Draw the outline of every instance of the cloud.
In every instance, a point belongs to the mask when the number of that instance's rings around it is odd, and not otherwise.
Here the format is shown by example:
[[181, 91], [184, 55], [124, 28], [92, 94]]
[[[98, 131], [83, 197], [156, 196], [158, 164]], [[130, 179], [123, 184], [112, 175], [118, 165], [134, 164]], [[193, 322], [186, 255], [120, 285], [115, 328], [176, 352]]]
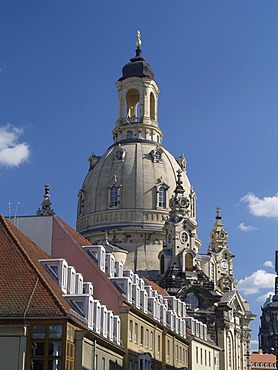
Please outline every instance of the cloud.
[[265, 301], [269, 298], [270, 294], [272, 296], [275, 294], [274, 291], [268, 291], [268, 292], [256, 298], [256, 301], [259, 302], [265, 303]]
[[265, 261], [264, 264], [264, 266], [274, 268], [273, 262], [271, 261]]
[[17, 167], [23, 163], [27, 161], [30, 155], [30, 148], [28, 144], [23, 142], [19, 143], [18, 141], [21, 135], [23, 134], [24, 130], [9, 124], [4, 126], [0, 127], [0, 166]]
[[244, 232], [249, 232], [255, 230], [256, 228], [250, 225], [250, 226], [245, 225], [244, 223], [240, 223], [238, 226], [239, 229]]
[[264, 197], [261, 199], [258, 197], [253, 193], [249, 193], [244, 196], [241, 199], [242, 202], [247, 203], [247, 207], [248, 207], [251, 214], [255, 216], [263, 217], [274, 218], [278, 217], [278, 194], [276, 194], [272, 197]]
[[274, 287], [275, 277], [277, 275], [270, 273], [265, 272], [267, 271], [261, 270], [256, 270], [252, 275], [248, 276], [243, 279], [240, 280], [238, 284], [238, 290], [247, 295], [257, 294], [263, 289], [271, 289]]

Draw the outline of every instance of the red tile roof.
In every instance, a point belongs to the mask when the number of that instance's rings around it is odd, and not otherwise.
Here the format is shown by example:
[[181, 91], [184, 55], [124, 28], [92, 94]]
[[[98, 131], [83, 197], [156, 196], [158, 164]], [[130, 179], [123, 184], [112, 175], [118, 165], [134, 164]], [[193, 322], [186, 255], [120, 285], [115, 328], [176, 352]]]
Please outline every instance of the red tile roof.
[[56, 219], [61, 226], [61, 223], [64, 227], [64, 230], [68, 232], [74, 241], [78, 243], [78, 245], [82, 247], [85, 246], [92, 246], [92, 243], [91, 243], [84, 237], [75, 230], [68, 224], [66, 222], [56, 215], [54, 215], [54, 219]]
[[146, 285], [151, 286], [152, 288], [158, 292], [158, 294], [162, 295], [163, 296], [169, 296], [169, 294], [162, 288], [158, 285], [152, 281], [148, 280], [147, 278], [143, 278]]
[[26, 317], [59, 317], [68, 316], [70, 311], [70, 307], [68, 303], [62, 296], [62, 292], [56, 283], [40, 263], [38, 259], [50, 259], [49, 255], [41, 249], [6, 219], [0, 215], [0, 306], [0, 317], [16, 317], [21, 318]]
[[[252, 352], [254, 353], [251, 353], [251, 363], [255, 364], [250, 368], [253, 369], [263, 369], [270, 368], [269, 364], [273, 364], [276, 365], [276, 356], [274, 354], [270, 354], [256, 353]], [[275, 367], [271, 367], [272, 369], [276, 369], [276, 366]], [[260, 366], [256, 366], [257, 363]]]

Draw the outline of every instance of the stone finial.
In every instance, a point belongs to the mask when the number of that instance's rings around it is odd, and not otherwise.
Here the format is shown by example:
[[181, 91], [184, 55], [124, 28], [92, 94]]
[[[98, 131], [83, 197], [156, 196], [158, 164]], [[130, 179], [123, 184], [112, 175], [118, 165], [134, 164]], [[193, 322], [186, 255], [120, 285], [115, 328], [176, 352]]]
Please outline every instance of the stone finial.
[[47, 183], [45, 186], [44, 200], [41, 204], [41, 208], [39, 207], [36, 213], [39, 216], [51, 216], [55, 214], [54, 210], [51, 207], [50, 195], [49, 193], [50, 187]]

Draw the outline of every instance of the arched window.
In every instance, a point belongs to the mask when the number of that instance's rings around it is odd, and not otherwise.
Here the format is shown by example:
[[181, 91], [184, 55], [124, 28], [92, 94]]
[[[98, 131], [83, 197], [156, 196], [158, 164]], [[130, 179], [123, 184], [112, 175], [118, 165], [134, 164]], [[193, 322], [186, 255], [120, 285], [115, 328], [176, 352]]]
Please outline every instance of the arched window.
[[110, 199], [109, 206], [112, 207], [117, 207], [120, 203], [120, 188], [118, 186], [114, 185], [110, 188]]
[[161, 186], [160, 185], [158, 192], [158, 206], [164, 208], [166, 208], [166, 191], [165, 187]]
[[132, 131], [128, 131], [127, 134], [127, 139], [132, 139], [133, 137], [133, 132]]
[[150, 96], [150, 118], [154, 120], [155, 120], [155, 100], [154, 95], [151, 91]]
[[188, 294], [187, 295], [185, 301], [186, 304], [189, 309], [194, 310], [199, 307], [199, 302], [198, 298], [193, 294], [195, 293], [190, 293]]
[[140, 103], [139, 105], [140, 98], [139, 91], [135, 89], [132, 89], [128, 91], [126, 95], [127, 107], [127, 116], [130, 117], [139, 117], [140, 115]]
[[191, 253], [187, 253], [185, 256], [185, 271], [193, 271], [193, 255], [192, 257]]

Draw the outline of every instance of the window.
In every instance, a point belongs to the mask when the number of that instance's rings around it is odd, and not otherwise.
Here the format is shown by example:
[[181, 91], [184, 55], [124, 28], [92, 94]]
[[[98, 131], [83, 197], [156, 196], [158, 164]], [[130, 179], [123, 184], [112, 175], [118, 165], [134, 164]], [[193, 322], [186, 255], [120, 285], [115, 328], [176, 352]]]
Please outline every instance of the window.
[[211, 367], [211, 354], [210, 350], [208, 354], [209, 358], [209, 367]]
[[160, 185], [158, 192], [158, 206], [164, 208], [166, 208], [166, 191], [165, 187], [161, 186]]
[[201, 347], [200, 349], [200, 360], [201, 366], [203, 363], [203, 351]]
[[127, 134], [127, 139], [132, 139], [133, 137], [133, 132], [132, 131], [128, 131]]
[[193, 310], [197, 308], [198, 308], [199, 303], [198, 298], [193, 294], [195, 293], [189, 293], [186, 297], [185, 302], [186, 304], [189, 309]]
[[141, 326], [140, 339], [140, 345], [143, 346], [144, 334], [144, 330], [143, 326]]
[[135, 89], [131, 89], [127, 92], [126, 96], [127, 108], [127, 116], [130, 117], [138, 117], [140, 114], [140, 98], [139, 91]]
[[198, 348], [196, 345], [196, 363], [200, 362], [199, 361], [199, 357]]
[[75, 348], [74, 344], [75, 336], [75, 330], [73, 326], [69, 325], [67, 327], [67, 335], [66, 354], [66, 370], [73, 370], [74, 368], [74, 356]]
[[105, 358], [102, 358], [101, 366], [101, 370], [105, 370]]
[[116, 185], [113, 185], [110, 189], [110, 199], [109, 206], [111, 207], [115, 207], [119, 206], [120, 202], [120, 187]]
[[157, 351], [157, 355], [159, 359], [160, 357], [160, 344], [161, 346], [160, 340], [160, 338], [161, 340], [160, 335], [158, 335], [158, 341], [157, 348], [158, 346]]
[[129, 329], [129, 340], [132, 341], [133, 333], [133, 324], [132, 320], [130, 320]]
[[150, 347], [149, 346], [149, 331], [150, 330], [146, 329], [146, 338], [145, 343], [146, 341], [145, 345], [146, 343], [146, 348]]
[[150, 118], [154, 120], [155, 118], [155, 100], [153, 92], [151, 92], [150, 95]]
[[[31, 337], [30, 360], [30, 368], [35, 370], [39, 370], [43, 368], [47, 369], [56, 370], [60, 370], [62, 365], [62, 358], [63, 344], [62, 340], [63, 334], [63, 328], [62, 324], [46, 325], [39, 324], [31, 326]], [[73, 353], [69, 352], [71, 353], [67, 353], [67, 358], [72, 359], [72, 361], [66, 362], [73, 365]], [[69, 348], [70, 351], [73, 348]]]
[[151, 330], [150, 335], [150, 349], [154, 348], [153, 347], [153, 333]]
[[167, 361], [171, 360], [170, 359], [170, 340], [167, 340]]
[[139, 324], [135, 323], [135, 330], [134, 337], [134, 341], [137, 345], [138, 339], [138, 325]]

